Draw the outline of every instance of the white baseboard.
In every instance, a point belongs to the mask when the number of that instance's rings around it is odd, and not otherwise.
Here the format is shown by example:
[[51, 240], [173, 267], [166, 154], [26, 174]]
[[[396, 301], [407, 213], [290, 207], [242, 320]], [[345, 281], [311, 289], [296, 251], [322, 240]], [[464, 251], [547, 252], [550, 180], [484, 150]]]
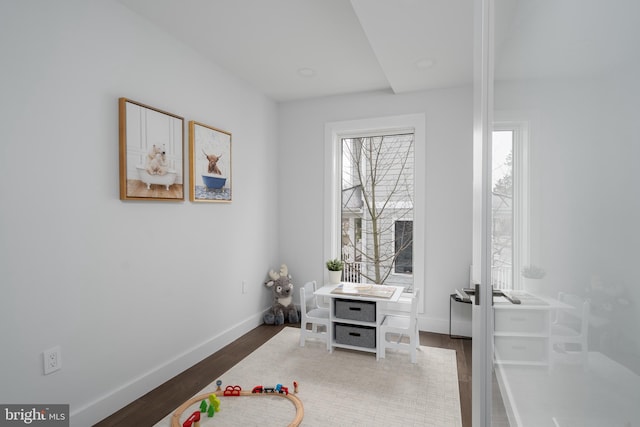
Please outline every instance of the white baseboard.
[[173, 359], [144, 373], [119, 387], [109, 391], [102, 396], [87, 404], [77, 409], [71, 408], [70, 427], [84, 427], [95, 424], [192, 366], [209, 356], [256, 327], [263, 323], [263, 313], [258, 313], [250, 318], [236, 324], [192, 348], [185, 351]]
[[[418, 318], [418, 330], [449, 335], [449, 319], [443, 319], [423, 316]], [[471, 328], [471, 322], [469, 321], [452, 319], [452, 335], [471, 336], [472, 331]]]
[[444, 334], [448, 333], [448, 321], [442, 319], [430, 317], [422, 316], [418, 316], [418, 326], [419, 330], [436, 333], [442, 333]]

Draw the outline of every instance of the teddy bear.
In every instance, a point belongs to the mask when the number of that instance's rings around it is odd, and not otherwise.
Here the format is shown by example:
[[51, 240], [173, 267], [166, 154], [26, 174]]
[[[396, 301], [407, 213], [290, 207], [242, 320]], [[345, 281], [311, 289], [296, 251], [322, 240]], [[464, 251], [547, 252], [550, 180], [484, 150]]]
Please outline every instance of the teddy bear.
[[294, 286], [291, 282], [291, 277], [288, 273], [288, 269], [286, 265], [282, 264], [278, 273], [270, 269], [269, 275], [270, 280], [266, 281], [265, 285], [272, 290], [274, 297], [274, 303], [272, 307], [264, 316], [264, 323], [279, 325], [284, 324], [286, 319], [287, 323], [296, 323], [299, 321], [298, 312], [293, 302], [293, 292]]

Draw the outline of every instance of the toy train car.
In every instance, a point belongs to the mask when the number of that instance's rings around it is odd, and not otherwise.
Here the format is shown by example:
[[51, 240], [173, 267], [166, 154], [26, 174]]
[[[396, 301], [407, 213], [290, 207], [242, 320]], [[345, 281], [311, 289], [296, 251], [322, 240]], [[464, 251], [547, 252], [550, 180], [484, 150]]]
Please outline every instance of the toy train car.
[[288, 388], [284, 386], [281, 385], [283, 384], [277, 384], [276, 387], [276, 391], [281, 394], [284, 394], [288, 395]]
[[252, 393], [276, 393], [284, 394], [288, 395], [288, 387], [282, 386], [281, 384], [277, 384], [276, 387], [265, 387], [261, 385], [257, 385], [252, 389]]

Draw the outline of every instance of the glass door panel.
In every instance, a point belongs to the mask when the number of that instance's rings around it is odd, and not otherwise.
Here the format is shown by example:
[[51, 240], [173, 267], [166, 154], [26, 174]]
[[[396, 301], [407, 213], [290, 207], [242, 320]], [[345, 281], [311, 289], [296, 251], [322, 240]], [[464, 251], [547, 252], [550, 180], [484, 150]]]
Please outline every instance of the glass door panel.
[[[494, 300], [492, 342], [494, 366], [491, 425], [551, 427], [584, 426], [632, 426], [640, 420], [640, 288], [636, 266], [640, 257], [640, 175], [637, 171], [640, 154], [640, 83], [640, 49], [640, 1], [565, 0], [492, 1], [494, 18], [494, 48], [493, 115], [496, 122], [522, 124], [528, 150], [517, 154], [519, 139], [513, 138], [511, 228], [506, 222], [507, 205], [495, 206], [492, 219], [495, 250], [507, 251], [506, 231], [512, 229], [512, 266], [510, 275], [499, 276], [498, 264], [504, 267], [509, 256], [496, 256], [492, 265], [493, 285], [511, 290], [519, 305], [498, 297]], [[498, 140], [506, 135], [493, 134], [493, 154], [498, 158]], [[520, 168], [526, 172], [524, 181], [514, 182]], [[494, 189], [503, 175], [493, 182]]]

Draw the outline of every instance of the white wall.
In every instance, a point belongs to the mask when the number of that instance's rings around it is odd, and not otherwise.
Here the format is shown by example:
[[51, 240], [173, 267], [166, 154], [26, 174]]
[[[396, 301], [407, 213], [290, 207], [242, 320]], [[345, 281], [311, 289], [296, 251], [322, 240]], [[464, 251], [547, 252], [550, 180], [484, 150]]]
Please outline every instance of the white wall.
[[426, 259], [416, 261], [425, 263], [425, 311], [421, 316], [420, 329], [448, 333], [449, 296], [455, 289], [468, 286], [471, 257], [472, 105], [472, 89], [465, 87], [398, 95], [385, 92], [376, 92], [315, 99], [280, 104], [280, 146], [279, 251], [283, 262], [287, 262], [297, 284], [316, 279], [322, 284], [326, 276], [323, 255], [323, 229], [313, 224], [323, 224], [324, 200], [324, 165], [325, 123], [332, 122], [419, 113], [426, 115], [426, 164], [415, 166], [426, 168]]
[[[73, 425], [86, 426], [98, 421], [260, 323], [262, 310], [271, 303], [262, 283], [269, 268], [278, 267], [278, 232], [278, 177], [274, 170], [278, 163], [277, 108], [274, 103], [154, 27], [114, 0], [0, 1], [0, 194], [0, 403], [70, 403]], [[185, 117], [185, 172], [187, 167], [187, 120], [195, 120], [233, 133], [233, 203], [209, 204], [119, 201], [118, 178], [118, 98], [122, 96]], [[60, 344], [63, 363], [62, 370], [44, 377], [41, 351]], [[240, 292], [243, 279], [248, 283], [247, 294]]]

